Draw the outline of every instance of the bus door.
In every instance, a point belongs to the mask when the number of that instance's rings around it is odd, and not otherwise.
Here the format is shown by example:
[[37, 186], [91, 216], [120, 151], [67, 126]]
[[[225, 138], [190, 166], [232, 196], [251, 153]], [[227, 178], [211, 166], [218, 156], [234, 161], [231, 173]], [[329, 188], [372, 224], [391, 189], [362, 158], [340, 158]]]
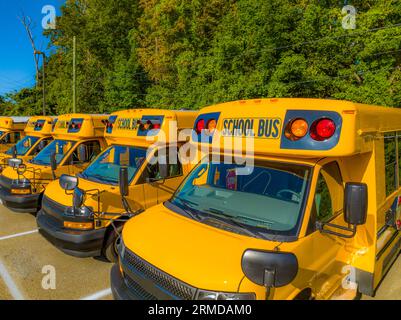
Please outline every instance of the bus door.
[[[343, 211], [344, 186], [340, 168], [337, 161], [329, 160], [323, 160], [316, 167], [320, 169], [318, 176], [315, 190], [313, 190], [313, 203], [305, 243], [306, 249], [305, 255], [309, 261], [307, 264], [311, 267], [312, 271], [315, 275], [313, 278], [313, 286], [319, 293], [318, 299], [323, 298], [329, 298], [349, 271], [344, 269], [344, 264], [338, 260], [338, 252], [345, 247], [346, 239], [332, 234], [322, 233], [319, 229], [318, 224], [328, 222], [334, 224], [344, 226]], [[348, 232], [326, 227], [324, 228], [346, 234]]]
[[173, 194], [179, 186], [183, 178], [183, 169], [182, 165], [178, 159], [178, 150], [177, 153], [177, 157], [170, 157], [170, 148], [162, 149], [155, 153], [154, 157], [160, 156], [159, 160], [164, 159], [167, 165], [167, 176], [164, 178], [160, 178], [164, 175], [160, 171], [161, 167], [156, 161], [152, 161], [152, 163], [148, 163], [144, 171], [143, 175], [145, 183], [144, 187], [147, 207], [151, 207], [152, 206], [170, 199]]
[[101, 151], [101, 146], [99, 140], [93, 140], [89, 141], [85, 141], [78, 144], [73, 151], [66, 163], [68, 166], [68, 171], [70, 175], [75, 175], [81, 172], [88, 166], [90, 162], [94, 160]]

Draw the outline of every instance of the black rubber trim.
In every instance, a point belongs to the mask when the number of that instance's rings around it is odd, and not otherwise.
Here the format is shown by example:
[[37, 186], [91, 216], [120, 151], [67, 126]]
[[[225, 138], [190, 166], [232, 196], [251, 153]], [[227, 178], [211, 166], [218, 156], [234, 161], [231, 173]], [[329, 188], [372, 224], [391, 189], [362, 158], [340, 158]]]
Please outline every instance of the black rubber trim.
[[106, 228], [90, 230], [75, 230], [65, 229], [54, 223], [54, 220], [43, 212], [41, 209], [38, 213], [36, 218], [40, 233], [51, 243], [66, 254], [78, 257], [87, 257], [100, 256], [103, 246]]

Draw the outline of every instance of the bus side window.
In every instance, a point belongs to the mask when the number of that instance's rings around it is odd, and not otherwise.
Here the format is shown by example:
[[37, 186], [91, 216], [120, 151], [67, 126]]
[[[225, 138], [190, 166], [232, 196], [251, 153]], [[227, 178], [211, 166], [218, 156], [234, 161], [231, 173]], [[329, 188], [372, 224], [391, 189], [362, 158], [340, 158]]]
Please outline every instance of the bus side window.
[[[177, 156], [174, 162], [170, 163], [169, 150], [167, 148], [166, 152], [168, 167], [168, 174], [167, 179], [170, 178], [181, 176], [183, 171], [182, 169], [182, 165]], [[154, 164], [148, 164], [147, 169], [145, 172], [145, 179], [141, 179], [146, 182], [146, 178], [156, 179], [157, 180], [160, 176], [159, 167], [158, 163]], [[157, 153], [156, 152], [155, 157], [157, 157]], [[178, 156], [178, 151], [177, 154]]]
[[397, 132], [397, 137], [398, 155], [398, 183], [400, 186], [401, 182], [401, 132]]
[[397, 169], [398, 171], [397, 164], [398, 159], [396, 152], [397, 152], [396, 139], [396, 134], [397, 133], [394, 132], [385, 134], [384, 139], [385, 164], [385, 172], [386, 194], [387, 197], [391, 195], [398, 187], [397, 178]]
[[12, 143], [11, 142], [11, 134], [9, 133], [7, 133], [3, 138], [1, 142], [1, 143], [6, 144]]
[[[70, 162], [69, 163], [73, 164], [77, 164], [90, 162], [100, 153], [101, 149], [99, 141], [95, 140], [93, 141], [88, 141], [83, 143], [76, 148], [75, 149], [71, 156]], [[80, 159], [79, 148], [83, 146], [86, 150], [86, 155], [85, 159]]]
[[316, 230], [315, 225], [317, 221], [324, 222], [342, 212], [343, 208], [343, 204], [344, 188], [340, 170], [337, 162], [331, 162], [323, 166], [323, 167], [319, 174], [314, 197], [314, 203], [311, 214], [310, 224], [308, 227], [308, 233]]
[[35, 155], [37, 154], [45, 148], [53, 139], [52, 138], [48, 138], [40, 141], [39, 143], [31, 153], [30, 155]]
[[21, 134], [20, 132], [13, 132], [9, 134], [9, 142], [7, 143], [16, 143], [20, 140]]

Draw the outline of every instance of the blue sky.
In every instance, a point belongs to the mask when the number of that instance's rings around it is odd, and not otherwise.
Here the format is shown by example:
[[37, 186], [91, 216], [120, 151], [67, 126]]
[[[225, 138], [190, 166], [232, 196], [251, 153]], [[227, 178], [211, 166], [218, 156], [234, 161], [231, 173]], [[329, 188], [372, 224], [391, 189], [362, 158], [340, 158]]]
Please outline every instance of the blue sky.
[[42, 8], [47, 5], [53, 5], [56, 9], [56, 14], [60, 15], [60, 7], [64, 2], [64, 0], [0, 0], [0, 95], [20, 88], [30, 86], [34, 84], [35, 74], [35, 68], [32, 51], [32, 48], [25, 30], [18, 17], [22, 12], [31, 17], [35, 25], [33, 31], [37, 48], [40, 50], [47, 50], [48, 44], [47, 40], [42, 34], [42, 20], [45, 16], [42, 12]]

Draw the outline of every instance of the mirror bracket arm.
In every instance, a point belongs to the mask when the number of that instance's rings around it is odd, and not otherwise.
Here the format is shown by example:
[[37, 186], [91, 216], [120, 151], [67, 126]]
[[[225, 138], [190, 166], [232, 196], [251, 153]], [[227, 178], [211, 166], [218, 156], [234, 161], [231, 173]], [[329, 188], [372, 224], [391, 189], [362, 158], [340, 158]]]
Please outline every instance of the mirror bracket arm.
[[[352, 225], [352, 227], [346, 227], [330, 223], [327, 223], [317, 222], [316, 225], [317, 228], [321, 233], [334, 235], [343, 238], [350, 239], [354, 237], [356, 233], [357, 229], [357, 225]], [[324, 229], [325, 225], [329, 227], [334, 228], [348, 232], [352, 233], [350, 234], [346, 234], [338, 232], [331, 230]]]

